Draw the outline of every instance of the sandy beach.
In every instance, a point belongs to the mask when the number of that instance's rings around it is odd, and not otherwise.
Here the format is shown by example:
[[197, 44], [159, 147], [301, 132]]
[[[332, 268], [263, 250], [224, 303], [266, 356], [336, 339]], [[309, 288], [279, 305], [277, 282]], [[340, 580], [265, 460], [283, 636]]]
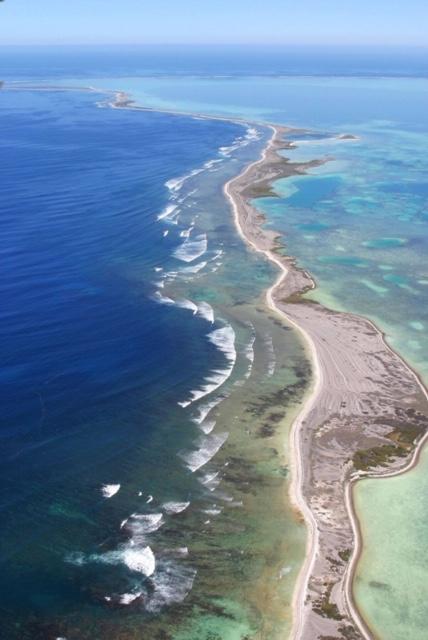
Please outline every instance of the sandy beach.
[[[293, 639], [348, 639], [372, 638], [371, 634], [355, 607], [352, 592], [354, 569], [360, 553], [361, 539], [352, 500], [352, 486], [360, 477], [393, 475], [407, 471], [416, 463], [419, 450], [427, 436], [428, 418], [428, 399], [426, 389], [412, 369], [386, 344], [382, 332], [370, 321], [357, 315], [332, 311], [304, 298], [304, 293], [316, 287], [309, 274], [297, 266], [292, 258], [283, 256], [281, 241], [275, 232], [263, 228], [264, 216], [254, 207], [254, 198], [272, 193], [272, 183], [276, 179], [304, 173], [318, 163], [292, 164], [276, 152], [293, 146], [284, 140], [290, 129], [272, 126], [273, 135], [260, 160], [249, 165], [242, 174], [225, 185], [225, 192], [231, 203], [237, 228], [242, 238], [255, 250], [262, 253], [280, 269], [279, 277], [267, 293], [268, 304], [300, 332], [307, 346], [313, 365], [313, 384], [311, 392], [293, 426], [291, 444], [293, 472], [291, 498], [304, 517], [308, 528], [308, 538], [306, 558], [295, 589]], [[345, 134], [341, 138], [352, 140], [353, 136]]]
[[[315, 280], [287, 253], [284, 238], [274, 231], [264, 227], [265, 217], [256, 207], [257, 198], [275, 195], [274, 182], [279, 179], [304, 174], [329, 159], [295, 164], [279, 154], [295, 146], [286, 136], [298, 130], [280, 126], [255, 123], [241, 119], [164, 110], [169, 114], [209, 120], [217, 119], [242, 124], [255, 124], [272, 130], [272, 136], [261, 157], [224, 185], [224, 192], [232, 208], [236, 228], [245, 243], [277, 267], [279, 276], [266, 292], [267, 306], [299, 333], [312, 365], [312, 385], [291, 428], [290, 447], [291, 480], [290, 499], [306, 523], [308, 534], [305, 560], [299, 574], [293, 598], [293, 629], [290, 637], [294, 640], [360, 640], [374, 637], [356, 607], [353, 596], [353, 581], [362, 545], [362, 537], [353, 502], [353, 486], [363, 477], [387, 477], [405, 473], [417, 464], [421, 448], [428, 437], [428, 392], [418, 375], [388, 344], [383, 333], [372, 321], [357, 314], [334, 311], [304, 296], [316, 288]], [[99, 106], [157, 112], [162, 110], [137, 106], [126, 93], [106, 91], [107, 101]], [[336, 138], [346, 144], [356, 137], [345, 132]], [[97, 92], [90, 86], [82, 91]]]
[[[303, 296], [317, 287], [314, 279], [287, 254], [280, 234], [264, 227], [265, 218], [254, 204], [258, 197], [275, 195], [273, 184], [276, 180], [306, 173], [311, 168], [327, 162], [330, 158], [295, 164], [278, 153], [294, 147], [294, 143], [287, 140], [287, 134], [299, 131], [287, 127], [264, 124], [272, 129], [272, 136], [261, 157], [246, 167], [242, 173], [225, 184], [224, 191], [230, 202], [237, 230], [244, 241], [278, 267], [278, 277], [266, 293], [267, 306], [300, 333], [312, 364], [312, 388], [291, 428], [290, 455], [292, 471], [290, 499], [305, 520], [308, 532], [306, 555], [294, 592], [292, 640], [351, 640], [372, 639], [373, 635], [358, 611], [353, 598], [353, 580], [362, 545], [361, 534], [353, 503], [352, 488], [359, 478], [390, 476], [406, 472], [417, 463], [418, 454], [428, 436], [428, 393], [419, 377], [402, 358], [389, 347], [382, 332], [369, 320], [355, 314], [333, 311]], [[125, 93], [118, 92], [109, 107], [152, 111], [136, 105]], [[223, 120], [244, 124], [255, 124], [236, 118], [165, 111], [172, 114]], [[337, 135], [337, 140], [347, 144], [357, 138], [351, 133]]]

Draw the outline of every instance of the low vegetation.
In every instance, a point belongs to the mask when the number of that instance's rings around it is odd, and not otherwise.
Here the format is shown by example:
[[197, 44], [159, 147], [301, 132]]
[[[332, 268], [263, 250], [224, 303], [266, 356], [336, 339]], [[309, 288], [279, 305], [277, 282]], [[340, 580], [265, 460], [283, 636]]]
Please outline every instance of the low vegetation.
[[[393, 429], [386, 437], [391, 443], [357, 451], [353, 457], [353, 461], [354, 467], [358, 470], [366, 471], [371, 468], [381, 466], [386, 466], [395, 458], [406, 456], [418, 440], [422, 437], [426, 430], [426, 425], [421, 420], [413, 422], [398, 421], [387, 421]], [[383, 423], [383, 419], [378, 419], [378, 421]]]
[[348, 548], [349, 549], [345, 549], [338, 552], [338, 554], [340, 558], [343, 562], [348, 562], [350, 559], [352, 552], [352, 550]]
[[343, 620], [343, 617], [340, 613], [337, 605], [330, 601], [331, 592], [334, 584], [330, 584], [321, 598], [315, 601], [313, 607], [313, 611], [319, 615], [325, 618], [333, 619], [339, 621]]
[[370, 448], [356, 451], [353, 457], [353, 463], [356, 470], [366, 471], [371, 468], [381, 466], [387, 466], [394, 458], [406, 456], [408, 452], [405, 447], [392, 444], [390, 445], [382, 445]]

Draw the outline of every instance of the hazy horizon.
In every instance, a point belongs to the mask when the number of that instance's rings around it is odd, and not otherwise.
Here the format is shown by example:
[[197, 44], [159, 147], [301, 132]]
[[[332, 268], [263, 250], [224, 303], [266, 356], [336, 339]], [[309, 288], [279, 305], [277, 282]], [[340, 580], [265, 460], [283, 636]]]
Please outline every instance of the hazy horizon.
[[212, 6], [192, 0], [184, 0], [179, 3], [168, 0], [158, 0], [155, 6], [146, 5], [139, 0], [127, 0], [107, 6], [103, 0], [75, 0], [71, 5], [52, 0], [42, 0], [30, 4], [25, 0], [6, 0], [0, 4], [0, 42], [4, 45], [72, 44], [77, 45], [186, 45], [210, 44], [217, 45], [289, 46], [334, 45], [366, 46], [371, 45], [417, 47], [426, 47], [426, 34], [428, 22], [428, 5], [421, 0], [410, 0], [405, 4], [395, 1], [379, 0], [375, 4], [369, 0], [361, 0], [358, 5], [346, 5], [339, 0], [327, 0], [321, 7], [317, 0], [306, 0], [298, 5], [281, 0], [271, 0], [268, 8], [241, 0], [236, 0], [232, 5], [225, 0], [219, 0]]
[[163, 48], [202, 49], [218, 50], [238, 48], [251, 50], [288, 50], [343, 50], [356, 51], [369, 50], [373, 51], [378, 50], [415, 51], [428, 52], [428, 44], [403, 44], [359, 43], [319, 43], [315, 42], [299, 43], [266, 43], [226, 42], [222, 43], [210, 42], [199, 43], [175, 42], [97, 42], [90, 43], [89, 42], [40, 42], [16, 43], [0, 42], [0, 47], [7, 48], [43, 47], [48, 48], [71, 48], [75, 47], [88, 48], [116, 47]]

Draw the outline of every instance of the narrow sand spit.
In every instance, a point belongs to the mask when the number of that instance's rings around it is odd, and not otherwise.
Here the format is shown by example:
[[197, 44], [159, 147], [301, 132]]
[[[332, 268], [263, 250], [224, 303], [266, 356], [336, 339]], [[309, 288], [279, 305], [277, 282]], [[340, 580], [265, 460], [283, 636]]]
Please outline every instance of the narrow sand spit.
[[[369, 320], [354, 314], [335, 312], [304, 298], [304, 293], [316, 287], [312, 277], [296, 265], [293, 259], [284, 255], [279, 235], [262, 227], [265, 218], [251, 203], [259, 196], [273, 194], [272, 183], [277, 179], [305, 173], [310, 168], [327, 160], [293, 164], [277, 153], [294, 145], [284, 139], [291, 129], [233, 118], [163, 110], [174, 115], [271, 127], [273, 135], [261, 158], [247, 167], [244, 172], [226, 184], [224, 190], [231, 203], [238, 232], [249, 246], [277, 265], [279, 272], [277, 280], [267, 292], [268, 306], [299, 331], [308, 349], [313, 369], [313, 386], [301, 412], [293, 424], [290, 446], [292, 469], [291, 498], [302, 514], [308, 527], [307, 554], [295, 589], [292, 640], [357, 640], [373, 638], [354, 604], [352, 592], [354, 570], [360, 553], [361, 537], [353, 505], [352, 486], [361, 477], [385, 477], [405, 473], [417, 463], [421, 448], [428, 436], [428, 392], [415, 372], [386, 344], [382, 332]], [[162, 110], [138, 106], [126, 93], [89, 87], [34, 86], [23, 84], [8, 85], [8, 89], [66, 90], [102, 93], [109, 97], [98, 106], [157, 112]], [[345, 134], [337, 138], [344, 141], [354, 140], [355, 136]]]
[[255, 197], [272, 193], [272, 182], [278, 178], [301, 174], [318, 163], [293, 164], [278, 154], [278, 150], [292, 147], [284, 139], [289, 129], [272, 126], [273, 135], [260, 160], [249, 165], [242, 174], [225, 185], [225, 192], [231, 203], [239, 233], [250, 246], [276, 264], [280, 270], [277, 280], [267, 293], [268, 304], [299, 331], [307, 344], [313, 364], [313, 388], [293, 427], [291, 441], [291, 455], [293, 470], [291, 497], [304, 516], [309, 531], [306, 557], [295, 592], [293, 640], [354, 640], [373, 637], [355, 607], [352, 592], [354, 568], [359, 556], [361, 542], [352, 500], [352, 485], [360, 477], [394, 475], [406, 471], [416, 463], [418, 452], [428, 433], [428, 397], [426, 389], [411, 368], [385, 343], [384, 336], [372, 322], [355, 314], [334, 312], [304, 298], [303, 294], [316, 286], [308, 273], [297, 267], [292, 258], [284, 257], [277, 233], [263, 228], [264, 217], [252, 204]]
[[[290, 128], [270, 125], [273, 134], [260, 159], [247, 167], [244, 172], [226, 184], [224, 190], [231, 204], [238, 232], [249, 246], [277, 265], [279, 272], [277, 280], [267, 292], [268, 305], [299, 331], [308, 349], [313, 369], [313, 386], [301, 412], [293, 424], [290, 446], [292, 470], [291, 499], [302, 514], [308, 527], [307, 553], [294, 593], [292, 640], [359, 640], [373, 637], [355, 606], [352, 592], [354, 571], [360, 552], [361, 538], [352, 498], [352, 486], [359, 478], [395, 475], [406, 472], [417, 463], [419, 452], [428, 435], [428, 393], [416, 373], [386, 344], [383, 333], [368, 319], [349, 313], [335, 312], [304, 298], [305, 293], [316, 287], [310, 274], [296, 266], [294, 259], [285, 255], [279, 234], [262, 227], [265, 219], [252, 203], [257, 197], [274, 194], [272, 183], [277, 179], [301, 174], [329, 159], [304, 163], [291, 163], [277, 152], [295, 146], [285, 139]], [[138, 106], [124, 93], [116, 92], [112, 107], [147, 111], [158, 110]], [[176, 115], [225, 120], [243, 124], [255, 124], [236, 118], [165, 111]], [[337, 138], [346, 141], [354, 140], [355, 136], [345, 134]]]

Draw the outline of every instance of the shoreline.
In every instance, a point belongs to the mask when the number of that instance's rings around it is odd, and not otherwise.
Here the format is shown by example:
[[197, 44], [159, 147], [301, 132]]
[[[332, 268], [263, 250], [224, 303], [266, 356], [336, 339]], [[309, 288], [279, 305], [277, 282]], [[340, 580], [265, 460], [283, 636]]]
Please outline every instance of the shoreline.
[[[313, 409], [323, 389], [323, 372], [316, 345], [310, 333], [291, 316], [287, 314], [286, 305], [277, 304], [276, 296], [291, 273], [298, 285], [287, 294], [290, 299], [316, 287], [311, 275], [296, 268], [294, 262], [288, 257], [280, 258], [275, 251], [277, 247], [277, 238], [271, 231], [261, 232], [264, 243], [260, 244], [254, 240], [254, 228], [248, 233], [248, 219], [252, 215], [256, 219], [249, 223], [260, 226], [263, 215], [254, 215], [254, 207], [249, 196], [245, 196], [245, 179], [249, 177], [270, 186], [275, 178], [260, 176], [264, 169], [269, 173], [269, 155], [276, 152], [279, 140], [288, 129], [268, 124], [272, 130], [272, 136], [260, 159], [251, 164], [238, 176], [226, 183], [224, 191], [231, 204], [238, 233], [251, 248], [263, 254], [280, 269], [279, 276], [266, 293], [268, 306], [296, 328], [308, 347], [314, 367], [313, 371], [314, 381], [311, 391], [292, 426], [290, 441], [290, 457], [293, 469], [290, 497], [304, 517], [308, 532], [306, 557], [300, 572], [294, 592], [293, 603], [294, 617], [292, 638], [313, 638], [312, 634], [320, 631], [330, 633], [348, 633], [351, 638], [374, 638], [372, 633], [356, 606], [353, 591], [353, 582], [362, 547], [362, 536], [359, 522], [354, 506], [352, 492], [356, 481], [365, 477], [372, 478], [393, 476], [407, 472], [416, 465], [422, 448], [428, 437], [427, 430], [410, 452], [410, 459], [405, 466], [396, 466], [396, 461], [390, 461], [392, 469], [382, 473], [372, 469], [363, 474], [350, 473], [343, 483], [347, 515], [352, 529], [351, 553], [342, 576], [342, 602], [348, 610], [349, 622], [357, 627], [344, 626], [342, 610], [329, 600], [333, 589], [328, 592], [328, 601], [320, 604], [341, 618], [341, 626], [319, 622], [308, 626], [307, 619], [310, 615], [304, 602], [308, 594], [309, 582], [320, 550], [319, 539], [319, 526], [303, 494], [303, 478], [305, 467], [299, 441], [303, 425]], [[405, 368], [426, 400], [428, 396], [425, 386], [417, 374], [387, 343], [384, 335], [373, 322], [365, 318], [360, 320], [370, 326], [381, 341], [385, 351]], [[318, 305], [328, 314], [333, 312]], [[280, 178], [294, 174], [285, 172]], [[344, 316], [357, 317], [353, 314], [339, 314]], [[295, 173], [301, 173], [302, 163]], [[262, 169], [257, 176], [257, 168]], [[333, 605], [337, 609], [329, 609]]]
[[[322, 390], [322, 370], [315, 343], [310, 334], [275, 302], [275, 293], [294, 270], [303, 276], [303, 283], [297, 289], [298, 296], [317, 287], [310, 274], [295, 267], [294, 259], [289, 257], [280, 259], [275, 252], [275, 246], [278, 236], [273, 232], [263, 232], [263, 236], [268, 236], [272, 248], [264, 248], [248, 236], [242, 221], [242, 214], [232, 186], [241, 180], [257, 167], [269, 168], [271, 162], [270, 153], [278, 157], [276, 143], [286, 132], [302, 132], [308, 129], [289, 128], [233, 116], [212, 115], [139, 106], [126, 92], [101, 90], [102, 94], [114, 94], [114, 102], [109, 102], [108, 107], [160, 113], [200, 119], [217, 120], [239, 124], [243, 126], [252, 124], [272, 129], [272, 135], [260, 158], [249, 164], [242, 173], [228, 181], [224, 186], [224, 192], [230, 203], [234, 214], [235, 225], [241, 238], [254, 250], [262, 254], [280, 269], [278, 277], [266, 293], [267, 306], [283, 318], [298, 331], [309, 353], [314, 368], [313, 372], [314, 380], [310, 394], [306, 397], [303, 405], [292, 425], [290, 435], [290, 464], [292, 468], [290, 495], [291, 501], [303, 515], [308, 532], [306, 556], [295, 586], [292, 607], [294, 615], [291, 638], [297, 640], [304, 637], [304, 599], [307, 594], [309, 578], [319, 549], [319, 531], [316, 520], [303, 495], [302, 484], [304, 465], [299, 439], [301, 428], [314, 406]], [[422, 448], [428, 438], [428, 429], [413, 450], [410, 461], [402, 468], [393, 469], [384, 473], [369, 472], [364, 476], [351, 477], [344, 487], [347, 498], [347, 512], [354, 536], [353, 550], [345, 571], [344, 600], [351, 614], [351, 621], [356, 622], [360, 636], [366, 640], [373, 638], [371, 631], [359, 612], [354, 600], [353, 583], [356, 568], [362, 549], [362, 538], [359, 521], [354, 508], [352, 492], [354, 484], [361, 478], [391, 477], [411, 470], [417, 463]], [[386, 343], [384, 333], [371, 321], [364, 318], [381, 338], [386, 349], [402, 362], [403, 366], [414, 376], [416, 383], [428, 400], [428, 393], [417, 373]], [[295, 171], [268, 175], [263, 182], [271, 187], [276, 179], [306, 173], [306, 169], [322, 163], [321, 162], [297, 163]], [[337, 141], [349, 142], [358, 138], [347, 134], [337, 135]], [[278, 144], [278, 149], [295, 146]], [[281, 157], [281, 164], [293, 165]], [[244, 202], [251, 207], [248, 196]], [[89, 91], [98, 92], [96, 88], [90, 87]], [[263, 215], [259, 213], [257, 223]], [[284, 265], [288, 260], [289, 266]]]
[[[316, 372], [310, 394], [306, 397], [302, 407], [292, 424], [290, 434], [290, 464], [292, 468], [290, 488], [290, 497], [292, 503], [304, 517], [307, 530], [306, 552], [304, 563], [300, 571], [294, 591], [292, 606], [294, 613], [293, 630], [295, 625], [296, 612], [301, 613], [297, 603], [299, 593], [304, 585], [302, 572], [309, 559], [313, 558], [317, 545], [317, 529], [314, 521], [300, 490], [301, 485], [300, 478], [303, 466], [301, 458], [301, 452], [297, 440], [300, 424], [315, 402], [318, 395], [322, 380], [315, 347], [309, 335], [298, 325], [286, 316], [274, 302], [274, 292], [288, 276], [289, 271], [286, 267], [271, 251], [260, 248], [257, 244], [247, 237], [241, 223], [239, 207], [231, 190], [234, 182], [243, 178], [256, 166], [261, 165], [265, 162], [269, 151], [274, 147], [274, 142], [278, 135], [278, 129], [273, 125], [268, 125], [272, 131], [272, 135], [268, 144], [263, 151], [261, 158], [248, 165], [242, 173], [228, 181], [224, 186], [224, 191], [231, 205], [234, 215], [234, 220], [239, 234], [245, 243], [257, 252], [261, 253], [278, 267], [280, 271], [278, 277], [266, 293], [266, 297], [269, 308], [280, 315], [298, 331], [310, 353], [311, 360]], [[296, 631], [292, 631], [292, 636], [297, 638]], [[300, 582], [302, 582], [302, 588], [298, 588]]]
[[[235, 224], [239, 234], [248, 246], [263, 255], [280, 269], [278, 277], [266, 293], [267, 305], [282, 317], [299, 332], [311, 356], [314, 382], [292, 427], [290, 435], [290, 461], [292, 468], [292, 481], [290, 487], [290, 497], [304, 517], [308, 532], [306, 557], [294, 590], [293, 604], [294, 616], [292, 638], [313, 639], [315, 635], [304, 635], [320, 631], [317, 625], [308, 628], [307, 621], [313, 614], [304, 603], [310, 587], [309, 583], [320, 551], [320, 527], [304, 495], [305, 456], [301, 443], [302, 433], [307, 427], [306, 422], [316, 410], [316, 404], [323, 392], [323, 383], [328, 384], [323, 373], [322, 358], [317, 350], [317, 335], [312, 335], [307, 323], [300, 323], [302, 306], [306, 309], [316, 309], [319, 317], [330, 315], [358, 319], [366, 328], [370, 326], [400, 371], [410, 372], [410, 378], [428, 400], [427, 390], [418, 375], [387, 343], [384, 335], [372, 321], [352, 314], [333, 312], [315, 303], [302, 305], [301, 294], [317, 287], [308, 273], [297, 268], [292, 258], [279, 256], [277, 252], [278, 234], [261, 229], [264, 217], [249, 201], [258, 197], [252, 191], [254, 179], [265, 187], [280, 178], [305, 173], [305, 169], [316, 165], [309, 163], [292, 164], [279, 157], [276, 151], [287, 146], [281, 146], [279, 139], [288, 132], [297, 130], [238, 118], [204, 115], [152, 108], [139, 107], [122, 92], [83, 88], [49, 87], [44, 90], [78, 90], [115, 95], [116, 101], [107, 105], [113, 108], [131, 109], [204, 119], [226, 121], [244, 125], [252, 124], [272, 129], [272, 136], [260, 158], [247, 166], [241, 174], [228, 181], [224, 186], [224, 191], [233, 208]], [[397, 476], [411, 470], [418, 462], [421, 450], [428, 438], [427, 430], [406, 457], [405, 466], [395, 460], [389, 461], [391, 466], [387, 471], [379, 471], [379, 467], [360, 473], [350, 472], [342, 481], [348, 518], [352, 529], [352, 553], [343, 573], [341, 595], [351, 623], [356, 623], [357, 628], [351, 638], [369, 638], [373, 637], [356, 606], [353, 594], [353, 580], [362, 548], [362, 536], [353, 501], [353, 488], [359, 479]], [[319, 616], [322, 633], [342, 633], [330, 619]], [[274, 167], [275, 163], [294, 172], [282, 174], [279, 167]], [[385, 433], [377, 441], [385, 443]], [[334, 598], [330, 590], [327, 604], [331, 604], [330, 595]], [[413, 388], [408, 378], [406, 388]], [[280, 298], [285, 293], [285, 300]], [[376, 441], [376, 436], [370, 435]]]

